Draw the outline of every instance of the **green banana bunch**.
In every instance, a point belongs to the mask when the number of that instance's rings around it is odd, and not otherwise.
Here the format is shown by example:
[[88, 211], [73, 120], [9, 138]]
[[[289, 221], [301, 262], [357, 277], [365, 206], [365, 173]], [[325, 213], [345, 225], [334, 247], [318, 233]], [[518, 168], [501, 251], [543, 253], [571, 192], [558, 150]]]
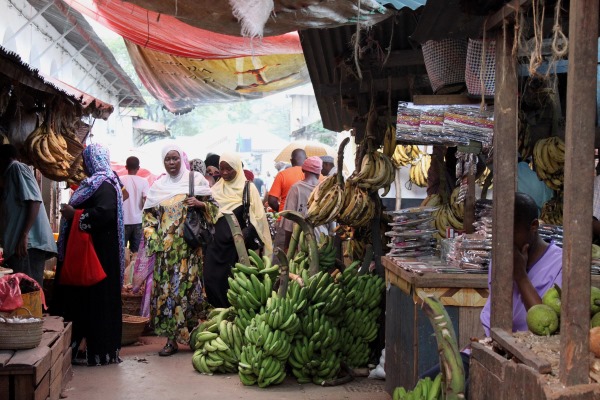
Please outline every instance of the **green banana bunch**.
[[419, 380], [412, 391], [407, 391], [402, 387], [395, 388], [392, 398], [394, 400], [440, 400], [443, 398], [441, 388], [442, 378], [442, 374], [438, 374], [434, 380], [428, 377]]
[[192, 333], [190, 341], [190, 346], [195, 351], [192, 359], [192, 363], [195, 369], [204, 374], [211, 375], [216, 372], [223, 373], [228, 373], [236, 371], [244, 342], [242, 333], [239, 329], [233, 322], [229, 320], [235, 316], [235, 309], [231, 308], [219, 308], [212, 310], [209, 315], [210, 319], [200, 324]]
[[334, 268], [336, 259], [336, 250], [334, 246], [334, 237], [321, 233], [319, 240], [318, 248], [319, 254], [319, 260], [320, 270], [326, 272]]
[[[346, 306], [343, 313], [342, 345], [341, 350], [344, 360], [349, 367], [356, 368], [365, 366], [369, 360], [370, 352], [369, 343], [375, 340], [379, 332], [378, 318], [381, 312], [381, 304], [385, 287], [385, 281], [377, 275], [361, 274], [358, 269], [360, 264], [357, 260], [337, 276], [345, 298]], [[364, 266], [365, 271], [368, 266]]]
[[245, 385], [253, 385], [257, 383], [261, 388], [281, 383], [286, 376], [285, 366], [292, 350], [291, 342], [294, 336], [300, 329], [300, 321], [296, 313], [296, 306], [293, 302], [293, 297], [281, 297], [274, 293], [267, 301], [265, 311], [258, 314], [251, 320], [244, 333], [246, 344], [242, 349], [238, 371], [241, 382]]
[[229, 287], [227, 294], [230, 304], [238, 310], [244, 309], [248, 311], [252, 310], [256, 311], [266, 304], [267, 299], [271, 296], [273, 281], [272, 275], [277, 273], [278, 265], [271, 266], [271, 260], [263, 256], [262, 260], [254, 251], [249, 250], [250, 259], [253, 265], [249, 266], [240, 263], [236, 263], [233, 269], [233, 277], [228, 277]]

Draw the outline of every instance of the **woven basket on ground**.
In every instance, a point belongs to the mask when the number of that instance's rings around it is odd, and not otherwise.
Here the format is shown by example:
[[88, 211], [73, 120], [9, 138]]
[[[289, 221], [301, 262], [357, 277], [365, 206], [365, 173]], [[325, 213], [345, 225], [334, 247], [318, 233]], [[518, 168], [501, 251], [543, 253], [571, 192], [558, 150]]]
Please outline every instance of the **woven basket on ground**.
[[[11, 350], [28, 349], [37, 347], [41, 343], [43, 320], [38, 318], [35, 322], [20, 323], [0, 322], [0, 350]], [[31, 317], [31, 312], [26, 309], [29, 313], [29, 316], [16, 316], [13, 318], [19, 318], [23, 319]], [[10, 317], [10, 315], [1, 315], [4, 317]]]
[[122, 313], [131, 315], [135, 316], [139, 316], [141, 313], [142, 293], [135, 294], [131, 293], [121, 292], [122, 304]]
[[137, 342], [150, 318], [138, 316], [123, 314], [122, 317], [122, 334], [121, 345], [127, 345], [132, 344]]

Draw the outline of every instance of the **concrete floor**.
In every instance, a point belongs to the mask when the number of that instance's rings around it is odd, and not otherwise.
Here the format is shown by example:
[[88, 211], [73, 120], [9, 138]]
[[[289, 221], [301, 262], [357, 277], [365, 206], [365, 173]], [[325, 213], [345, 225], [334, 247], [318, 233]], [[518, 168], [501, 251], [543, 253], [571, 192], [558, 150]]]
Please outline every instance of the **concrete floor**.
[[196, 372], [191, 363], [192, 352], [181, 345], [178, 353], [169, 357], [159, 357], [157, 353], [164, 344], [164, 339], [156, 337], [142, 337], [140, 343], [122, 348], [121, 356], [123, 360], [122, 364], [97, 367], [88, 367], [74, 366], [74, 375], [62, 394], [71, 400], [118, 400], [122, 399], [159, 400], [185, 400], [189, 399], [216, 400], [244, 399], [269, 400], [389, 400], [390, 396], [384, 390], [384, 381], [361, 378], [347, 384], [335, 387], [322, 387], [312, 384], [299, 385], [293, 378], [289, 377], [280, 385], [262, 389], [256, 386], [250, 387], [242, 386], [236, 374], [206, 376]]

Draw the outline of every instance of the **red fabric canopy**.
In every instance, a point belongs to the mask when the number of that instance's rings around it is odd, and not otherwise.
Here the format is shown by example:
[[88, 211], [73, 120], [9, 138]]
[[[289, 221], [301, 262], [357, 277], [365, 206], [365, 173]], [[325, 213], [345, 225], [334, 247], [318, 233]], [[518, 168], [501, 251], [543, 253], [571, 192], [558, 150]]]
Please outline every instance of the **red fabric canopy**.
[[302, 49], [297, 32], [292, 32], [277, 36], [267, 37], [260, 40], [251, 40], [247, 38], [226, 35], [212, 32], [191, 26], [171, 16], [151, 11], [135, 5], [118, 0], [64, 0], [72, 7], [81, 13], [91, 18], [132, 42], [142, 47], [182, 57], [201, 59], [215, 59], [280, 54], [302, 54]]

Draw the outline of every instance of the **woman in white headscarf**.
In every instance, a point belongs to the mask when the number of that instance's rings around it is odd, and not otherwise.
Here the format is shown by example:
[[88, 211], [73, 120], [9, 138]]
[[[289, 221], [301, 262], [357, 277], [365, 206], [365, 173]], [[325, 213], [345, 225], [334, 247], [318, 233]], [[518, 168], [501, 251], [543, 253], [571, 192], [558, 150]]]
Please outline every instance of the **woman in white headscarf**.
[[[161, 153], [167, 174], [160, 177], [150, 188], [144, 207], [144, 217], [143, 221], [146, 255], [156, 255], [153, 271], [153, 285], [150, 306], [151, 322], [157, 335], [167, 337], [167, 343], [158, 355], [168, 356], [178, 352], [177, 342], [188, 345], [190, 332], [197, 324], [207, 305], [203, 298], [202, 289], [202, 248], [191, 250], [183, 238], [183, 228], [189, 207], [196, 207], [206, 224], [214, 224], [219, 210], [211, 196], [211, 192], [207, 180], [199, 173], [189, 171], [183, 161], [183, 151], [175, 145], [167, 145]], [[190, 172], [194, 177], [194, 197], [188, 197]]]
[[[208, 302], [215, 307], [228, 307], [229, 303], [227, 298], [228, 282], [227, 278], [231, 274], [231, 269], [238, 259], [231, 230], [221, 212], [233, 212], [241, 225], [242, 229], [246, 226], [244, 221], [242, 199], [246, 178], [244, 174], [241, 160], [236, 153], [225, 153], [220, 156], [219, 166], [221, 178], [212, 188], [214, 200], [219, 204], [219, 213], [215, 229], [214, 238], [207, 248], [205, 256], [204, 283]], [[257, 233], [264, 245], [263, 254], [270, 257], [273, 250], [269, 227], [260, 195], [255, 185], [249, 184], [250, 196], [249, 220], [256, 229]]]

